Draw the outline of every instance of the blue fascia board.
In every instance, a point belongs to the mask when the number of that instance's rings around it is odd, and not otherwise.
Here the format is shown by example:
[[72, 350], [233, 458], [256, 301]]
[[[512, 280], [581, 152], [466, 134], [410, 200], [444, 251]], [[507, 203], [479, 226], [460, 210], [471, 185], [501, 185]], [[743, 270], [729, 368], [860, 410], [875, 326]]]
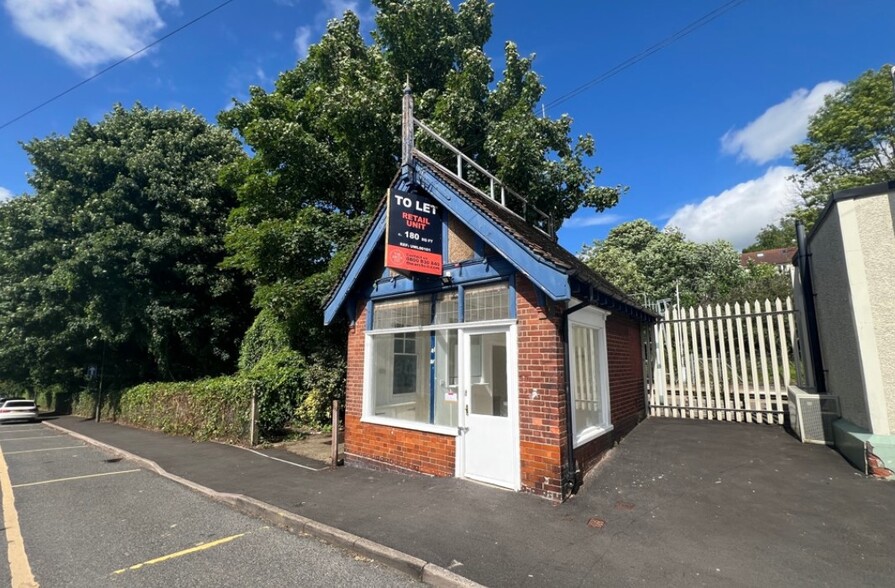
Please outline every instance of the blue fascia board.
[[561, 269], [541, 258], [507, 233], [486, 216], [460, 197], [456, 197], [454, 190], [426, 168], [421, 166], [414, 166], [417, 180], [422, 187], [491, 247], [555, 301], [565, 301], [571, 298], [569, 276]]
[[345, 302], [348, 295], [374, 250], [383, 238], [385, 230], [385, 215], [384, 210], [373, 220], [374, 227], [368, 234], [350, 263], [347, 272], [341, 281], [335, 294], [324, 309], [324, 324], [329, 325]]
[[365, 298], [379, 299], [408, 294], [421, 294], [452, 289], [456, 286], [487, 282], [494, 280], [507, 280], [515, 274], [515, 269], [508, 261], [501, 259], [482, 259], [444, 266], [444, 274], [450, 273], [451, 279], [449, 283], [444, 283], [441, 278], [436, 276], [411, 279], [405, 276], [395, 276], [379, 279], [362, 293]]

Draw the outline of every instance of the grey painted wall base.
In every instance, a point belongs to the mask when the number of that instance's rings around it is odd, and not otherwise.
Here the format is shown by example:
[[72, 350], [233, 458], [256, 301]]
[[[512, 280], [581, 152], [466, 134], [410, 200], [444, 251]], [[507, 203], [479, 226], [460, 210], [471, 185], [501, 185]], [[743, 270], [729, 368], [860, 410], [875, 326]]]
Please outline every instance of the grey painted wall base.
[[844, 419], [839, 419], [833, 423], [834, 443], [837, 450], [851, 463], [866, 474], [889, 480], [895, 480], [895, 435], [876, 435]]

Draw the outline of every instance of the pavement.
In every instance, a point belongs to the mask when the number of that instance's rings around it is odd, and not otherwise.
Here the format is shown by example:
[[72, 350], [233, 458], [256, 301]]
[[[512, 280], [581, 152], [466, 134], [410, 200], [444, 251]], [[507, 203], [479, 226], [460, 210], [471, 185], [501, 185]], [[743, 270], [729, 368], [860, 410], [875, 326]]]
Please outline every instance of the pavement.
[[529, 495], [510, 492], [458, 479], [411, 476], [346, 467], [334, 469], [278, 449], [252, 450], [71, 417], [58, 417], [44, 422], [90, 439], [198, 491], [287, 529], [308, 533], [391, 565], [433, 585], [542, 586], [579, 586], [601, 584], [616, 586], [770, 586], [892, 586], [895, 565], [891, 546], [895, 531], [895, 483], [865, 478], [829, 447], [802, 444], [778, 427], [754, 424], [651, 418], [642, 423], [589, 474], [577, 495], [560, 505]]

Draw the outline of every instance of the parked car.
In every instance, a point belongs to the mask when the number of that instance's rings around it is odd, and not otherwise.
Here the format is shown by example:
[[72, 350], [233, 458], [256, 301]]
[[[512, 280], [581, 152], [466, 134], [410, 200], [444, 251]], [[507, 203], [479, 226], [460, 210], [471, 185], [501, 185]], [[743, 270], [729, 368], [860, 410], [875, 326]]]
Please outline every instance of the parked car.
[[32, 400], [22, 399], [10, 399], [3, 401], [0, 405], [0, 423], [11, 421], [23, 420], [35, 422], [39, 421], [37, 404]]

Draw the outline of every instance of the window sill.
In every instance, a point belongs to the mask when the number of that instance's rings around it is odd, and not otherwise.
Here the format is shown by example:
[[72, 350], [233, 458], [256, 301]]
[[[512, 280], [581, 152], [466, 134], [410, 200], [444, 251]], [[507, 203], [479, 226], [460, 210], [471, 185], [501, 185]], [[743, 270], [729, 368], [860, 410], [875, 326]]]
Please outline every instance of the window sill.
[[588, 443], [589, 442], [612, 431], [614, 427], [611, 424], [599, 427], [592, 427], [583, 431], [575, 439], [574, 447], [577, 448]]
[[361, 423], [366, 423], [425, 432], [456, 437], [458, 434], [458, 428], [439, 425], [409, 421], [378, 416], [366, 416], [361, 418]]

